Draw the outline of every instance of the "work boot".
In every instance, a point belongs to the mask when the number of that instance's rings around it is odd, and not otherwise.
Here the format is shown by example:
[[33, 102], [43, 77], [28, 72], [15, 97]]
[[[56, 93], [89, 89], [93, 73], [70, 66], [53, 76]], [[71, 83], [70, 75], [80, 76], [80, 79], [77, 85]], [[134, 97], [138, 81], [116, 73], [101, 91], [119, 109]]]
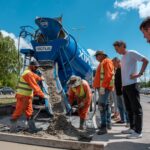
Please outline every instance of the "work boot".
[[112, 125], [111, 124], [107, 124], [107, 129], [110, 130], [112, 129]]
[[17, 120], [11, 119], [10, 120], [10, 124], [11, 122], [10, 129], [11, 134], [12, 133], [16, 133], [17, 131]]
[[85, 124], [85, 119], [80, 119], [80, 125], [79, 129], [81, 130], [85, 130], [86, 129]]
[[42, 128], [36, 128], [35, 123], [36, 122], [32, 119], [29, 119], [28, 121], [29, 131], [32, 132], [37, 132], [42, 130]]
[[107, 134], [107, 128], [105, 127], [101, 127], [97, 133], [99, 135]]

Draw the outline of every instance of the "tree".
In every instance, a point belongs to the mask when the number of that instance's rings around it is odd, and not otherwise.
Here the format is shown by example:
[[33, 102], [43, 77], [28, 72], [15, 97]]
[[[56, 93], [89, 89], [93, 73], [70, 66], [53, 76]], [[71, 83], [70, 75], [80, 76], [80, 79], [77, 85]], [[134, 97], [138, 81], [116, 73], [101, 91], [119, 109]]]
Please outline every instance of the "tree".
[[15, 46], [14, 40], [12, 38], [8, 37], [3, 37], [2, 33], [0, 31], [0, 86], [12, 86], [10, 87], [15, 88], [17, 83], [17, 79], [19, 72], [19, 71], [21, 67], [20, 62], [22, 62], [21, 59], [18, 54], [17, 50]]
[[150, 80], [146, 82], [142, 81], [140, 83], [140, 87], [143, 88], [150, 87]]

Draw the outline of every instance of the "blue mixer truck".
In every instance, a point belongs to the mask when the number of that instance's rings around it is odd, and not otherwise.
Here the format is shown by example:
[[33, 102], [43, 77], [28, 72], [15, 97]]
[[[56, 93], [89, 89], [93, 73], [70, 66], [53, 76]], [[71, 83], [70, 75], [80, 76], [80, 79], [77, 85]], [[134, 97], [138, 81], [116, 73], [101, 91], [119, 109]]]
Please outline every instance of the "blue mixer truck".
[[30, 42], [32, 46], [32, 49], [21, 49], [20, 51], [25, 57], [25, 64], [28, 58], [34, 57], [42, 67], [54, 67], [54, 76], [56, 80], [56, 84], [57, 88], [61, 91], [63, 96], [66, 109], [68, 113], [71, 109], [66, 96], [67, 86], [67, 82], [71, 75], [77, 75], [86, 80], [91, 84], [92, 82], [93, 70], [93, 66], [91, 57], [87, 50], [81, 47], [77, 42], [74, 37], [70, 34], [63, 28], [61, 20], [63, 18], [47, 18], [39, 17], [35, 19], [35, 22], [38, 27], [38, 29], [37, 29], [32, 33], [26, 30], [31, 26], [22, 26], [21, 28], [20, 37], [26, 38], [30, 36]]

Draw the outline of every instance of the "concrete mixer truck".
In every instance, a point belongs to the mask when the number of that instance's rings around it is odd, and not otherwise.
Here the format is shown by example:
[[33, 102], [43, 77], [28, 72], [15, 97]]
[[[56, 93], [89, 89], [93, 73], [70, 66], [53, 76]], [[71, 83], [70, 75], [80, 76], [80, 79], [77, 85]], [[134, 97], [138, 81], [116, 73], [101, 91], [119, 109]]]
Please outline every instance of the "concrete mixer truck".
[[56, 18], [46, 18], [36, 17], [35, 22], [38, 27], [33, 33], [29, 32], [28, 29], [32, 27], [28, 26], [22, 26], [21, 28], [20, 37], [26, 38], [30, 36], [30, 42], [33, 48], [29, 49], [21, 49], [20, 51], [25, 57], [24, 56], [25, 65], [30, 57], [33, 57], [38, 61], [41, 66], [46, 67], [54, 67], [54, 77], [56, 80], [56, 86], [59, 91], [61, 91], [63, 96], [66, 110], [68, 113], [71, 109], [66, 96], [65, 94], [67, 89], [67, 82], [70, 76], [73, 75], [77, 75], [86, 80], [91, 84], [92, 82], [93, 70], [93, 66], [91, 58], [87, 50], [81, 47], [72, 35], [67, 32], [64, 28], [61, 21], [62, 17]]

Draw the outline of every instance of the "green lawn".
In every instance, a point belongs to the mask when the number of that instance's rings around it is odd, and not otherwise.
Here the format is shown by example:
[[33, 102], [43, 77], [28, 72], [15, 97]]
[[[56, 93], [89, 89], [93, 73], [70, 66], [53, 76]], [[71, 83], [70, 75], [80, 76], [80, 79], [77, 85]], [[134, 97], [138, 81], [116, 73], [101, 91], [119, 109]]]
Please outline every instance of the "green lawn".
[[8, 105], [13, 104], [17, 101], [16, 100], [15, 98], [0, 98], [0, 106], [4, 105]]

